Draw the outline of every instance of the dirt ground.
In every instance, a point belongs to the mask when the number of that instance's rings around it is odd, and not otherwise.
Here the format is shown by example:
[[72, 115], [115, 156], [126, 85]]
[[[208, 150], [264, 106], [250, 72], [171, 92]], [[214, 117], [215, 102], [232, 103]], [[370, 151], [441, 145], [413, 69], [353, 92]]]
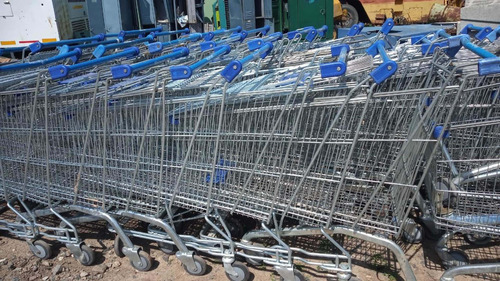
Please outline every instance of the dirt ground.
[[[104, 224], [95, 224], [79, 227], [86, 244], [96, 252], [96, 263], [92, 266], [87, 267], [82, 265], [74, 259], [68, 249], [53, 241], [48, 241], [53, 247], [53, 253], [52, 258], [45, 260], [38, 259], [31, 253], [26, 242], [15, 238], [4, 232], [0, 233], [0, 281], [70, 280], [104, 280], [117, 281], [136, 280], [141, 281], [164, 280], [227, 280], [222, 264], [216, 257], [204, 256], [208, 266], [208, 273], [203, 276], [197, 277], [187, 274], [178, 260], [173, 256], [166, 255], [158, 249], [155, 243], [133, 240], [136, 244], [141, 246], [150, 254], [154, 261], [152, 269], [148, 272], [139, 272], [132, 267], [127, 258], [118, 258], [113, 251], [113, 241], [114, 235], [108, 232]], [[346, 238], [339, 241], [353, 256], [353, 275], [364, 281], [375, 280], [391, 281], [405, 280], [394, 258], [388, 250], [360, 240]], [[427, 240], [422, 244], [401, 244], [417, 277], [417, 280], [439, 280], [443, 270], [433, 249], [435, 242]], [[471, 263], [489, 262], [500, 261], [500, 243], [496, 242], [481, 248], [474, 247], [466, 243], [460, 236], [450, 242], [450, 248], [463, 250], [469, 255]], [[255, 267], [248, 265], [251, 276], [250, 280], [263, 280], [276, 281], [281, 279], [270, 266], [259, 266]], [[305, 276], [307, 280], [336, 280], [336, 276], [331, 276], [315, 267], [298, 263], [297, 267]], [[481, 276], [459, 276], [456, 281], [473, 280], [500, 280], [500, 275], [491, 275]], [[318, 245], [318, 239], [309, 238], [304, 240], [295, 240], [294, 244], [307, 249], [309, 245]]]

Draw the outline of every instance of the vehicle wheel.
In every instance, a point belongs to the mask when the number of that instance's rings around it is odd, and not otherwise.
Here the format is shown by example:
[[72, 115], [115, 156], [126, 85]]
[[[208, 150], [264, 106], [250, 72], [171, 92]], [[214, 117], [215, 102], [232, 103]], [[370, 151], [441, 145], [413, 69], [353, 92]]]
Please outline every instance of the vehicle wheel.
[[168, 243], [162, 242], [157, 242], [157, 244], [160, 250], [166, 254], [168, 255], [172, 255], [176, 253], [177, 251], [177, 247], [174, 245]]
[[196, 269], [193, 269], [189, 268], [185, 265], [183, 265], [184, 268], [186, 272], [187, 272], [191, 275], [198, 276], [204, 275], [206, 271], [206, 263], [204, 259], [196, 255], [193, 256]]
[[345, 28], [349, 28], [358, 23], [359, 19], [359, 16], [357, 11], [352, 5], [346, 4], [342, 4], [343, 13], [342, 20], [340, 26]]
[[469, 264], [469, 259], [466, 253], [460, 250], [450, 250], [448, 252], [450, 259], [448, 260], [443, 260], [443, 266], [446, 270], [447, 269], [454, 267], [465, 265]]
[[491, 237], [487, 236], [478, 235], [474, 234], [468, 234], [464, 235], [464, 240], [468, 242], [470, 244], [479, 246], [483, 246], [491, 242]]
[[115, 237], [114, 244], [114, 251], [117, 256], [122, 258], [126, 256], [125, 255], [122, 250], [123, 246], [124, 246], [122, 241], [121, 240], [118, 235]]
[[133, 267], [139, 271], [147, 271], [151, 268], [152, 264], [152, 262], [151, 258], [148, 253], [145, 252], [141, 250], [141, 251], [138, 252], [141, 262], [140, 264], [136, 263], [131, 260], [130, 262]]
[[85, 266], [89, 266], [93, 264], [95, 260], [95, 254], [93, 250], [89, 247], [87, 245], [83, 244], [81, 247], [82, 254], [80, 258], [78, 260], [81, 264]]
[[[294, 270], [294, 273], [295, 281], [304, 281], [306, 280], [304, 276], [303, 277], [302, 273], [296, 270]], [[284, 281], [284, 278], [280, 276], [280, 280], [283, 281]]]
[[32, 245], [30, 243], [30, 249], [35, 256], [41, 259], [47, 259], [51, 257], [52, 256], [52, 252], [51, 247], [49, 244], [42, 240], [35, 240]]
[[235, 276], [231, 275], [226, 272], [226, 275], [229, 280], [236, 281], [246, 281], [249, 279], [250, 275], [247, 266], [237, 261], [235, 261], [232, 265], [232, 266], [234, 270], [237, 274], [237, 276]]

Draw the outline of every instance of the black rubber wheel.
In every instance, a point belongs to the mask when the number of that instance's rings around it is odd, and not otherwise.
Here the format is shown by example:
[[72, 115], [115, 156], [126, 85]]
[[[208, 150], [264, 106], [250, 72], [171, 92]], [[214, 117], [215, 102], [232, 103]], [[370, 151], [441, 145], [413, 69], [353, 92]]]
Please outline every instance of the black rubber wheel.
[[82, 254], [80, 258], [78, 260], [81, 264], [85, 266], [89, 266], [93, 264], [95, 260], [95, 254], [93, 250], [89, 247], [87, 245], [83, 244], [81, 247]]
[[176, 246], [168, 243], [162, 242], [157, 242], [157, 244], [160, 250], [164, 253], [168, 255], [172, 255], [176, 253], [178, 249], [177, 248]]
[[470, 244], [478, 246], [483, 246], [491, 242], [491, 237], [487, 236], [476, 235], [472, 234], [465, 234], [464, 236], [464, 240]]
[[141, 262], [140, 264], [136, 263], [131, 260], [130, 261], [131, 265], [136, 269], [139, 271], [143, 271], [143, 272], [147, 271], [151, 268], [152, 264], [152, 260], [148, 253], [145, 252], [141, 250], [141, 251], [138, 252]]
[[246, 281], [249, 279], [250, 275], [250, 274], [246, 265], [242, 264], [241, 262], [235, 261], [232, 265], [232, 266], [234, 270], [237, 274], [236, 276], [231, 275], [226, 272], [226, 275], [229, 280], [234, 281]]
[[122, 250], [123, 246], [124, 246], [122, 241], [121, 240], [118, 235], [115, 237], [114, 244], [114, 251], [117, 256], [122, 258], [126, 256], [125, 255]]
[[[303, 277], [302, 273], [296, 270], [294, 270], [294, 273], [295, 281], [304, 281], [306, 280], [304, 276]], [[280, 276], [280, 280], [283, 281], [284, 281], [284, 278]]]
[[42, 240], [37, 240], [33, 242], [33, 245], [30, 244], [30, 249], [35, 256], [41, 259], [49, 259], [52, 255], [52, 250], [50, 245], [44, 241]]
[[346, 4], [342, 4], [343, 13], [342, 20], [339, 26], [345, 28], [349, 28], [351, 27], [359, 22], [359, 15], [356, 9], [352, 5]]
[[451, 259], [449, 260], [444, 260], [443, 262], [443, 266], [446, 270], [447, 269], [454, 267], [465, 265], [469, 264], [469, 259], [466, 253], [460, 250], [449, 250], [448, 253]]
[[196, 269], [193, 269], [189, 268], [185, 265], [183, 265], [185, 271], [191, 275], [198, 276], [204, 275], [206, 271], [206, 263], [204, 259], [196, 255], [193, 256]]

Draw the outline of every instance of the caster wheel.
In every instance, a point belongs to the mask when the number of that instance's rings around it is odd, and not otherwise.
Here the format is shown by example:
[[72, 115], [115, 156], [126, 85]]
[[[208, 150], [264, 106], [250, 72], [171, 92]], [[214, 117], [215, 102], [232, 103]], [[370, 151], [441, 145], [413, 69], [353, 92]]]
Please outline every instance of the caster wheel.
[[177, 251], [177, 247], [174, 245], [168, 243], [162, 242], [157, 242], [157, 244], [160, 250], [164, 253], [168, 255], [172, 255], [176, 253]]
[[78, 260], [81, 264], [85, 266], [89, 266], [93, 264], [95, 260], [95, 254], [93, 250], [89, 247], [87, 245], [83, 244], [81, 247], [82, 254], [80, 258]]
[[121, 240], [118, 235], [115, 237], [114, 244], [114, 251], [117, 256], [121, 258], [125, 257], [125, 255], [122, 250], [123, 246], [123, 242]]
[[42, 240], [38, 240], [34, 242], [33, 241], [33, 245], [30, 245], [30, 249], [35, 256], [41, 259], [47, 259], [51, 257], [52, 256], [52, 252], [51, 247], [49, 244]]
[[237, 261], [235, 261], [232, 265], [232, 266], [234, 270], [237, 274], [236, 276], [231, 275], [226, 272], [226, 275], [229, 280], [236, 281], [246, 281], [249, 279], [250, 275], [247, 266]]
[[185, 265], [183, 265], [185, 271], [191, 275], [198, 276], [204, 275], [206, 271], [206, 264], [205, 260], [200, 257], [196, 255], [193, 256], [196, 269], [189, 268]]
[[483, 246], [491, 242], [491, 237], [472, 234], [467, 234], [465, 235], [464, 236], [464, 240], [470, 244], [478, 246]]
[[448, 253], [450, 259], [448, 260], [443, 260], [443, 266], [446, 270], [447, 269], [454, 267], [465, 265], [469, 264], [469, 259], [466, 253], [460, 250], [449, 250]]
[[[294, 277], [295, 281], [304, 281], [306, 280], [304, 276], [303, 277], [302, 273], [296, 270], [294, 270]], [[282, 277], [280, 277], [280, 279], [281, 281], [285, 281], [286, 280]]]
[[130, 262], [133, 267], [139, 271], [147, 271], [151, 268], [152, 264], [152, 260], [148, 253], [147, 253], [143, 251], [139, 251], [138, 253], [141, 261], [139, 265], [139, 263], [136, 263], [131, 260]]

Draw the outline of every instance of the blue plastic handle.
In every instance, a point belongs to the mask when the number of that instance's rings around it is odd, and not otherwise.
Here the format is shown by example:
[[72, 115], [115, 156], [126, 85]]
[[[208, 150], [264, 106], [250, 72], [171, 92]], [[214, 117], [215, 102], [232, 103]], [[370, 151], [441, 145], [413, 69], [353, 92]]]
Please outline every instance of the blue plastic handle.
[[[478, 72], [480, 76], [491, 74], [495, 74], [500, 73], [500, 57], [498, 57], [484, 49], [470, 42], [470, 37], [467, 35], [460, 35], [454, 36], [449, 38], [448, 41], [452, 40], [454, 41], [459, 40], [460, 44], [477, 55], [484, 58], [478, 61]], [[450, 46], [454, 43], [449, 42]]]
[[291, 40], [295, 38], [297, 34], [302, 34], [307, 33], [311, 30], [314, 30], [314, 28], [313, 26], [309, 26], [307, 27], [301, 28], [294, 31], [291, 31], [287, 33], [287, 37], [290, 41]]
[[233, 60], [222, 70], [221, 75], [225, 78], [227, 82], [232, 82], [235, 77], [240, 73], [244, 65], [253, 60], [259, 58], [264, 58], [271, 52], [273, 48], [273, 43], [266, 43], [260, 48], [256, 51], [240, 60]]
[[214, 59], [225, 54], [229, 53], [231, 49], [229, 45], [223, 45], [215, 49], [214, 53], [195, 63], [189, 66], [174, 66], [170, 67], [171, 77], [172, 75], [172, 80], [186, 79], [192, 76], [194, 70], [202, 67], [207, 64]]
[[213, 39], [216, 36], [224, 35], [225, 34], [232, 33], [241, 32], [242, 30], [241, 26], [237, 26], [237, 27], [229, 29], [221, 29], [209, 32], [203, 33], [203, 38], [204, 36], [205, 41], [209, 41]]
[[493, 42], [497, 40], [500, 35], [500, 26], [496, 28], [485, 37], [491, 42]]
[[7, 53], [19, 52], [23, 51], [26, 47], [12, 47], [10, 48], [0, 48], [0, 56]]
[[350, 37], [358, 35], [364, 27], [364, 23], [357, 23], [359, 24], [354, 24], [350, 29], [346, 35]]
[[19, 70], [34, 67], [40, 66], [48, 64], [68, 58], [72, 60], [75, 64], [77, 62], [80, 57], [82, 53], [80, 49], [76, 49], [70, 52], [63, 54], [59, 54], [55, 56], [46, 59], [40, 60], [24, 63], [15, 64], [11, 64], [3, 66], [0, 66], [0, 71]]
[[30, 44], [29, 47], [31, 51], [33, 54], [38, 52], [44, 49], [49, 48], [65, 45], [75, 44], [80, 43], [92, 41], [90, 42], [98, 42], [103, 40], [104, 36], [101, 34], [98, 35], [92, 37], [82, 38], [81, 38], [66, 40], [62, 40], [53, 42], [49, 42], [45, 43], [37, 42]]
[[338, 57], [338, 60], [336, 62], [326, 63], [320, 64], [320, 70], [322, 78], [335, 77], [343, 75], [346, 71], [346, 65], [347, 55], [350, 50], [349, 45], [345, 44], [337, 45], [331, 47], [331, 53], [332, 57]]
[[260, 32], [262, 35], [266, 35], [269, 31], [270, 30], [270, 26], [266, 25], [263, 27], [254, 29], [246, 31], [249, 34], [256, 34]]
[[146, 37], [137, 39], [130, 41], [125, 42], [106, 45], [99, 45], [92, 53], [94, 57], [99, 58], [105, 54], [108, 50], [115, 49], [120, 49], [144, 42], [151, 42], [154, 40], [154, 36], [155, 35], [151, 34], [147, 36]]
[[120, 33], [107, 33], [103, 35], [105, 36], [103, 37], [107, 38], [114, 37], [118, 37]]
[[158, 32], [160, 32], [162, 31], [162, 27], [155, 27], [157, 28], [152, 28], [139, 30], [135, 30], [123, 31], [125, 30], [120, 31], [120, 32], [117, 37], [121, 38], [122, 42], [126, 37], [133, 36], [140, 36], [146, 34]]
[[149, 54], [150, 53], [154, 53], [161, 52], [165, 47], [177, 45], [181, 43], [184, 43], [189, 41], [194, 42], [199, 40], [202, 39], [202, 34], [198, 33], [193, 33], [186, 37], [181, 38], [174, 40], [166, 42], [155, 42], [148, 45]]
[[275, 32], [277, 33], [273, 33], [266, 37], [262, 38], [258, 38], [248, 41], [247, 45], [249, 50], [252, 51], [256, 50], [260, 48], [267, 42], [273, 42], [279, 40], [280, 40], [283, 38], [283, 34], [280, 32]]
[[394, 22], [392, 18], [388, 18], [384, 23], [381, 28], [380, 32], [386, 35], [391, 31], [394, 26]]
[[328, 27], [329, 26], [325, 25], [320, 28], [315, 31], [317, 31], [319, 36], [323, 37], [325, 36], [327, 31], [328, 31]]
[[151, 66], [163, 61], [170, 59], [175, 59], [189, 55], [189, 49], [185, 47], [181, 47], [173, 50], [173, 52], [168, 54], [134, 64], [130, 65], [120, 65], [111, 67], [111, 71], [113, 78], [117, 79], [131, 76], [133, 73]]
[[59, 65], [53, 66], [48, 69], [49, 73], [53, 79], [63, 78], [69, 75], [70, 72], [77, 69], [82, 69], [86, 68], [100, 64], [123, 57], [130, 57], [137, 56], [140, 52], [137, 47], [130, 47], [121, 52], [114, 54], [76, 64], [70, 65]]
[[209, 50], [221, 45], [228, 44], [236, 42], [240, 42], [244, 40], [243, 35], [240, 33], [235, 33], [237, 34], [233, 34], [228, 38], [218, 41], [207, 41], [200, 43], [200, 47], [201, 51], [204, 51]]
[[460, 34], [467, 35], [472, 31], [477, 31], [476, 35], [475, 33], [475, 38], [481, 41], [486, 38], [486, 37], [493, 29], [490, 27], [483, 27], [475, 26], [472, 24], [467, 24], [460, 32]]
[[380, 55], [383, 61], [383, 63], [371, 72], [370, 75], [378, 85], [387, 79], [395, 73], [397, 69], [397, 63], [391, 60], [388, 56], [385, 50], [385, 42], [382, 40], [377, 40], [373, 45], [366, 49], [366, 52], [373, 57]]
[[171, 31], [155, 32], [155, 35], [158, 36], [163, 36], [179, 34], [188, 34], [190, 33], [190, 29], [189, 28], [185, 28], [185, 29], [175, 31]]
[[59, 53], [61, 54], [72, 50], [76, 48], [84, 49], [88, 48], [92, 48], [101, 45], [105, 45], [117, 43], [118, 43], [122, 42], [117, 38], [118, 39], [109, 40], [98, 42], [90, 43], [86, 44], [76, 45], [68, 46], [70, 45], [65, 45], [58, 47], [59, 49]]

